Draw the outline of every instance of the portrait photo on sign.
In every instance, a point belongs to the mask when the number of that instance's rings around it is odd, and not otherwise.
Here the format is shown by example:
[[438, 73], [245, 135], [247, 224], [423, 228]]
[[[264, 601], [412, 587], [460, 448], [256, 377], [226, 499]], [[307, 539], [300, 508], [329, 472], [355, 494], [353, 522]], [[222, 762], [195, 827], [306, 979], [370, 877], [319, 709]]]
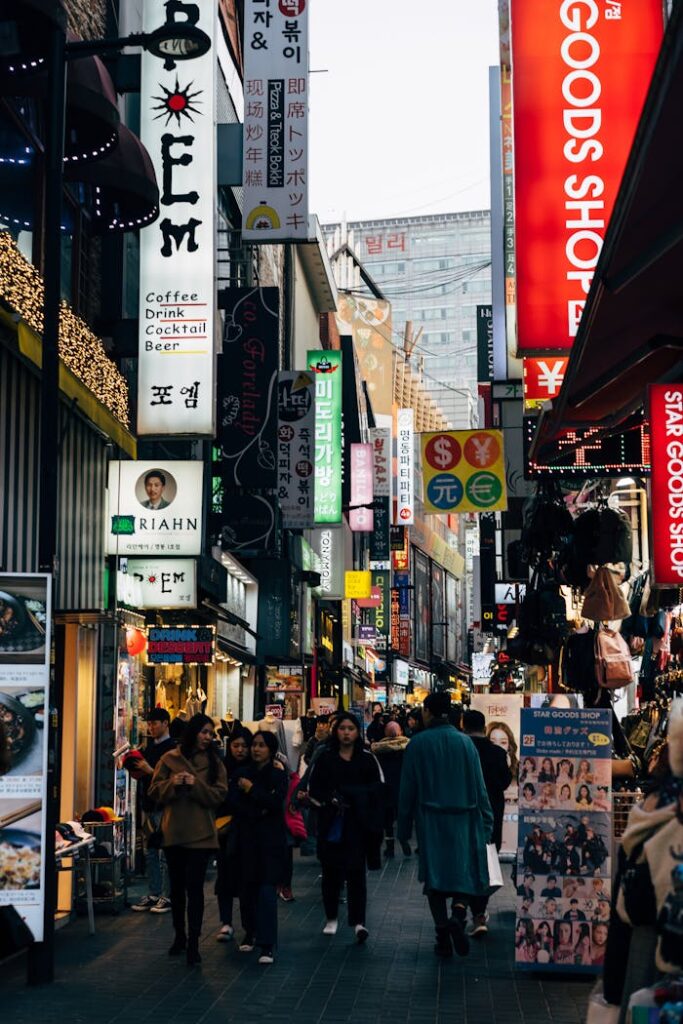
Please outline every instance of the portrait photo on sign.
[[45, 580], [27, 576], [0, 574], [0, 666], [19, 665], [43, 665], [46, 660], [47, 592]]
[[162, 510], [167, 508], [171, 505], [177, 494], [177, 483], [173, 475], [166, 469], [151, 468], [139, 476], [135, 486], [135, 496], [142, 507], [149, 510]]

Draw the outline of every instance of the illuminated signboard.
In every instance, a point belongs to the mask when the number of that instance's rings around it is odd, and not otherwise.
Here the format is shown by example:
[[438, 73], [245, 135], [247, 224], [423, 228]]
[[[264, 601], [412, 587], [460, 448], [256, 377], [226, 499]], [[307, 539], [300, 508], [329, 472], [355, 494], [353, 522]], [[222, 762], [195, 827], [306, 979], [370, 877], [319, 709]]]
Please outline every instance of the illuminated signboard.
[[530, 460], [529, 454], [538, 421], [534, 416], [524, 417], [524, 471], [526, 480], [552, 476], [575, 479], [588, 479], [596, 476], [621, 477], [628, 475], [648, 476], [651, 470], [650, 441], [647, 427], [643, 425], [610, 437], [601, 436], [601, 430], [594, 428], [572, 430], [565, 436], [552, 442], [549, 453], [545, 448], [542, 460]]
[[659, 384], [650, 386], [649, 391], [652, 454], [651, 509], [652, 541], [655, 583], [678, 587], [683, 586], [683, 384]]
[[340, 523], [342, 519], [342, 356], [340, 351], [308, 351], [307, 359], [308, 370], [315, 375], [315, 448], [314, 452], [315, 474], [314, 507], [316, 523]]
[[148, 628], [147, 658], [148, 664], [180, 664], [184, 665], [201, 664], [212, 664], [214, 660], [215, 646], [215, 632], [213, 626], [162, 626]]
[[554, 3], [531, 0], [511, 0], [512, 74], [518, 351], [528, 354], [572, 348], [663, 35], [662, 0], [641, 0], [637, 3], [562, 0]]

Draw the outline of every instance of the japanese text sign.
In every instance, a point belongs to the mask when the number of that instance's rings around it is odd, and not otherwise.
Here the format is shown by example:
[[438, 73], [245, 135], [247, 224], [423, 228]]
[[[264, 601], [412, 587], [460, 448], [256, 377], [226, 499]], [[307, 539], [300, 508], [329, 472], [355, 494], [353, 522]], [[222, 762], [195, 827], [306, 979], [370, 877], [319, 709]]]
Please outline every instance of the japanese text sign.
[[310, 0], [245, 0], [244, 25], [244, 103], [243, 172], [244, 205], [242, 237], [244, 241], [269, 243], [275, 240], [303, 239], [308, 237], [308, 8]]
[[213, 44], [206, 54], [186, 62], [163, 61], [143, 49], [141, 72], [140, 136], [151, 158], [160, 188], [160, 219], [140, 231], [139, 361], [138, 368], [138, 434], [156, 436], [179, 435], [214, 436], [214, 377], [216, 154], [215, 70], [217, 63], [215, 46], [216, 4], [210, 0], [202, 0], [171, 5], [161, 0], [145, 0], [143, 30], [150, 33], [167, 22], [194, 25], [209, 37]]
[[314, 516], [314, 488], [313, 461], [315, 437], [315, 381], [313, 375], [303, 371], [283, 371], [278, 376], [278, 439], [277, 443], [278, 497], [282, 513], [282, 525], [286, 528], [305, 528], [313, 526]]
[[372, 575], [370, 571], [345, 571], [345, 597], [348, 599], [365, 599], [370, 598], [372, 587]]
[[398, 410], [397, 419], [397, 486], [396, 491], [397, 497], [396, 524], [401, 525], [411, 525], [414, 521], [414, 459], [413, 454], [414, 432], [414, 412], [412, 408]]
[[507, 509], [507, 500], [503, 436], [500, 430], [457, 431], [422, 434], [422, 465], [424, 485], [424, 514], [434, 514], [472, 512], [487, 512]]
[[161, 557], [150, 559], [121, 558], [117, 575], [117, 601], [137, 609], [160, 609], [195, 608], [197, 603], [196, 561], [192, 559], [179, 559]]
[[559, 395], [564, 379], [569, 361], [568, 357], [528, 357], [523, 360], [524, 388], [524, 403], [526, 410], [541, 406], [545, 402], [551, 400]]
[[540, 3], [536, 0], [511, 0], [511, 15], [518, 350], [523, 353], [570, 349], [573, 344], [664, 32], [661, 0], [640, 0], [639, 4], [591, 0], [563, 0], [557, 3]]
[[203, 463], [198, 461], [178, 461], [163, 463], [148, 461], [111, 461], [109, 465], [108, 490], [108, 507], [105, 536], [106, 553], [124, 555], [196, 555], [201, 552], [202, 528]]
[[683, 384], [657, 384], [649, 387], [652, 472], [651, 481], [651, 512], [654, 577], [656, 584], [664, 585], [683, 586]]
[[342, 356], [340, 351], [308, 351], [308, 371], [315, 376], [315, 523], [340, 523], [342, 518], [342, 444], [341, 419], [342, 405]]
[[354, 443], [351, 446], [351, 508], [349, 516], [349, 524], [352, 531], [357, 532], [369, 532], [373, 530], [373, 510], [370, 506], [373, 500], [373, 445]]

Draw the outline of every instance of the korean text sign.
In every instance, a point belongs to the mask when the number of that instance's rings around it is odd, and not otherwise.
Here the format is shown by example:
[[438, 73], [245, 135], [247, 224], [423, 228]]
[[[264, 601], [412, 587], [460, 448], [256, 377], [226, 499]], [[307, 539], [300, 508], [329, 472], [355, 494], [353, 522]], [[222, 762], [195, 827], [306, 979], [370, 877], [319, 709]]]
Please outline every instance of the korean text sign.
[[374, 476], [373, 463], [373, 448], [371, 444], [352, 443], [351, 448], [351, 508], [349, 518], [349, 524], [352, 531], [357, 532], [369, 532], [373, 530], [374, 518], [372, 509]]
[[314, 486], [313, 463], [315, 436], [315, 380], [313, 375], [303, 371], [283, 371], [278, 374], [278, 439], [277, 443], [278, 497], [283, 518], [282, 525], [286, 528], [306, 528], [314, 526]]
[[397, 525], [411, 525], [414, 521], [414, 458], [413, 454], [414, 434], [414, 412], [412, 408], [398, 409], [397, 420], [397, 479], [396, 486], [397, 508]]
[[108, 554], [131, 555], [196, 555], [201, 552], [202, 530], [203, 463], [196, 461], [179, 461], [164, 463], [148, 461], [111, 461], [109, 465], [108, 492], [108, 506], [105, 535], [105, 549]]
[[519, 804], [517, 855], [517, 917], [515, 933], [515, 967], [521, 969], [593, 973], [603, 970], [612, 897], [612, 873], [611, 714], [610, 710], [551, 707], [521, 710], [518, 792]]
[[244, 16], [244, 118], [243, 169], [244, 204], [242, 237], [245, 241], [269, 243], [276, 240], [301, 239], [308, 236], [308, 9], [310, 0], [246, 0]]
[[664, 32], [661, 0], [642, 0], [638, 3], [599, 3], [595, 0], [563, 0], [557, 3], [540, 3], [535, 0], [511, 0], [511, 12], [518, 349], [522, 353], [569, 349], [573, 344]]
[[308, 371], [314, 375], [315, 382], [315, 523], [340, 523], [342, 518], [342, 356], [340, 351], [308, 351]]
[[683, 384], [658, 384], [649, 387], [652, 472], [651, 483], [652, 513], [651, 517], [654, 570], [654, 579], [657, 584], [683, 586]]
[[[143, 50], [141, 88], [141, 138], [151, 157], [160, 187], [160, 215], [158, 221], [140, 231], [140, 264], [138, 433], [144, 436], [181, 435], [214, 436], [214, 375], [216, 155], [215, 70], [217, 62], [215, 47], [216, 4], [210, 0], [183, 5], [183, 17], [209, 36], [213, 44], [204, 56], [173, 65]], [[175, 17], [164, 0], [145, 0], [143, 31], [150, 32]]]
[[424, 485], [424, 509], [426, 514], [473, 512], [487, 512], [506, 509], [507, 503], [503, 433], [497, 430], [479, 431], [454, 431], [422, 434], [422, 465]]
[[[0, 776], [0, 819], [11, 816], [12, 829], [2, 830], [0, 848], [0, 907], [11, 905], [24, 920], [38, 942], [43, 940], [45, 888], [45, 852], [47, 842], [54, 844], [53, 834], [47, 835], [46, 809], [48, 754], [48, 730], [45, 726], [50, 707], [49, 691], [52, 608], [51, 603], [51, 576], [39, 574], [0, 574], [0, 717], [5, 727], [9, 745], [10, 763], [5, 773]], [[17, 842], [11, 841], [13, 829]]]
[[391, 497], [392, 471], [392, 453], [391, 449], [392, 437], [390, 428], [371, 428], [368, 433], [373, 450], [374, 474], [374, 492], [376, 497]]

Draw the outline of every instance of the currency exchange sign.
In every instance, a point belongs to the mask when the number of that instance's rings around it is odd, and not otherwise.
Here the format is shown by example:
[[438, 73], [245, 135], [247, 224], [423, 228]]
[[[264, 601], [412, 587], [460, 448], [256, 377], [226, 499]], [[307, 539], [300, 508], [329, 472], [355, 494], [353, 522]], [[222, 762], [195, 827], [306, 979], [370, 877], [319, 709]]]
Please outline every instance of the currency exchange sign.
[[504, 448], [502, 432], [497, 430], [427, 432], [421, 435], [422, 465], [424, 485], [424, 510], [426, 514], [433, 514], [498, 511], [507, 509]]

